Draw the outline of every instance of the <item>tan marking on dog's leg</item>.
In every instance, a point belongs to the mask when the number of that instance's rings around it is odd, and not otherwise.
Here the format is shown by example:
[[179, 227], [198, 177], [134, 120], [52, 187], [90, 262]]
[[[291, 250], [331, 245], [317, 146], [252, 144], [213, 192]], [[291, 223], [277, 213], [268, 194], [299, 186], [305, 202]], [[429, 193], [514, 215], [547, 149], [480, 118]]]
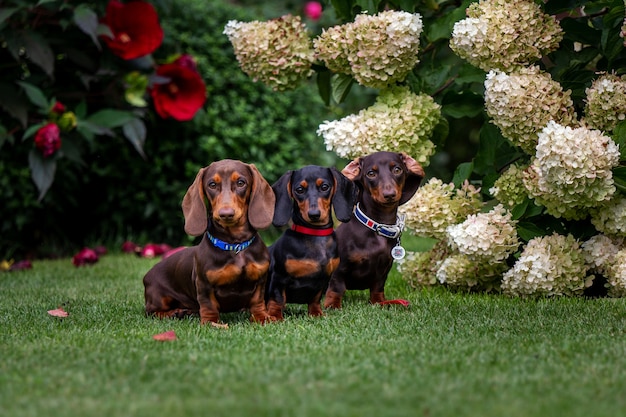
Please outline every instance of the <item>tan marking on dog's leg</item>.
[[329, 276], [335, 271], [338, 266], [340, 262], [340, 259], [338, 258], [334, 258], [330, 259], [325, 269], [326, 274]]

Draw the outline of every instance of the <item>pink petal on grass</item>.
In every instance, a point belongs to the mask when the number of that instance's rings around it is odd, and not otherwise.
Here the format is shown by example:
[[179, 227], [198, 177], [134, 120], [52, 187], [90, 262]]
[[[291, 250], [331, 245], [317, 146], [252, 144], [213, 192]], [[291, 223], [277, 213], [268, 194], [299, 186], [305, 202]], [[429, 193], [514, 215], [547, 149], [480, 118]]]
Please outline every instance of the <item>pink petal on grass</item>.
[[159, 334], [153, 335], [153, 339], [159, 341], [172, 341], [177, 339], [175, 332], [176, 331], [171, 330]]
[[62, 317], [60, 318], [68, 317], [69, 315], [63, 308], [59, 307], [59, 308], [52, 310], [48, 310], [47, 313], [52, 316], [57, 317]]
[[410, 303], [408, 300], [400, 299], [396, 299], [392, 300], [388, 300], [380, 302], [379, 304], [383, 305], [387, 305], [394, 304], [401, 305], [405, 307], [407, 307], [411, 304]]

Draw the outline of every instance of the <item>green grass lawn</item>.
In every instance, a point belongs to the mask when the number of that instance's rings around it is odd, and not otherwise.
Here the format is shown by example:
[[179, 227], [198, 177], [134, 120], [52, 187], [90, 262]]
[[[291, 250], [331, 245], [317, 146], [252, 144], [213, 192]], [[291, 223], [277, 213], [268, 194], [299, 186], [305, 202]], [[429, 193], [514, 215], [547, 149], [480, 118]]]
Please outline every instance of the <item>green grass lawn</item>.
[[[452, 293], [442, 288], [412, 292], [395, 272], [391, 274], [387, 289], [388, 297], [410, 299], [409, 308], [369, 306], [364, 292], [349, 292], [342, 311], [331, 311], [324, 318], [308, 319], [302, 306], [290, 305], [284, 322], [262, 326], [249, 323], [247, 314], [233, 313], [221, 316], [231, 327], [226, 330], [200, 326], [198, 319], [160, 321], [144, 317], [142, 277], [155, 261], [122, 254], [104, 256], [95, 266], [75, 268], [69, 259], [35, 262], [32, 270], [0, 274], [0, 414], [8, 416], [253, 416], [525, 416], [617, 416], [626, 414], [626, 301], [621, 299], [513, 299], [497, 295], [475, 295]], [[179, 339], [168, 342], [154, 341], [152, 335], [174, 329]], [[46, 311], [61, 306], [71, 315], [63, 319], [49, 316]]]

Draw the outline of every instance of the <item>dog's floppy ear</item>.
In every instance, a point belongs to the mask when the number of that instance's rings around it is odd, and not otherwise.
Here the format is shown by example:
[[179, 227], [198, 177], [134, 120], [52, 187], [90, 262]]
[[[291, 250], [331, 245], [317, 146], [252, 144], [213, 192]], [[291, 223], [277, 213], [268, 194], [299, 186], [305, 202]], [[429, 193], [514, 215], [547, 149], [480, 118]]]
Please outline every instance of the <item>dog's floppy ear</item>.
[[404, 164], [407, 169], [408, 173], [403, 189], [401, 198], [399, 204], [404, 204], [413, 197], [420, 185], [425, 175], [423, 168], [419, 163], [406, 153], [400, 153]]
[[206, 230], [208, 225], [207, 216], [207, 208], [205, 204], [205, 197], [203, 181], [205, 172], [209, 167], [205, 167], [198, 172], [194, 181], [189, 187], [182, 201], [182, 206], [185, 222], [184, 229], [187, 234], [194, 236], [201, 236]]
[[248, 212], [248, 219], [251, 225], [256, 229], [264, 229], [269, 227], [272, 222], [275, 208], [275, 195], [270, 185], [261, 174], [254, 164], [248, 164], [252, 173], [253, 181]]
[[346, 177], [350, 180], [355, 181], [360, 180], [361, 170], [361, 158], [356, 158], [346, 165], [341, 172]]
[[286, 225], [293, 213], [293, 204], [290, 191], [291, 183], [291, 179], [293, 171], [290, 170], [281, 176], [272, 186], [276, 199], [273, 223], [274, 226], [279, 227]]
[[342, 222], [347, 222], [350, 220], [354, 205], [358, 195], [356, 186], [353, 182], [335, 168], [333, 167], [330, 169], [335, 181], [335, 191], [332, 198], [332, 202], [337, 219]]

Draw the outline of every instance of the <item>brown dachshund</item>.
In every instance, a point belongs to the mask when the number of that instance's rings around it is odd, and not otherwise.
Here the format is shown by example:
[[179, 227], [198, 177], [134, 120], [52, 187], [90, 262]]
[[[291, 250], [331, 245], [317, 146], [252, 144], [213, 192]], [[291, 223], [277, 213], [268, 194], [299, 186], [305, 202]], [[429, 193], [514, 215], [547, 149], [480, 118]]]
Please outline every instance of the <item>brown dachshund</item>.
[[146, 314], [161, 317], [181, 317], [199, 314], [202, 323], [218, 324], [221, 312], [231, 312], [249, 308], [253, 321], [264, 322], [271, 319], [266, 310], [264, 294], [269, 264], [269, 251], [256, 230], [269, 227], [274, 216], [275, 196], [270, 186], [254, 165], [234, 160], [221, 160], [201, 169], [183, 199], [182, 206], [185, 222], [185, 231], [192, 236], [204, 236], [199, 244], [174, 253], [156, 264], [144, 277]]
[[285, 173], [272, 187], [276, 196], [276, 206], [274, 214], [273, 224], [278, 227], [285, 226], [291, 218], [292, 224], [274, 244], [269, 247], [271, 260], [266, 296], [268, 313], [277, 320], [283, 320], [283, 311], [286, 303], [308, 304], [308, 313], [312, 316], [323, 315], [320, 300], [327, 287], [330, 276], [339, 263], [336, 238], [334, 233], [332, 213], [333, 209], [338, 220], [342, 222], [349, 221], [356, 198], [356, 186], [335, 168], [328, 168], [310, 165], [297, 170]]
[[[403, 153], [378, 152], [353, 160], [342, 171], [345, 176], [354, 181], [359, 189], [358, 202], [349, 222], [341, 225], [336, 230], [340, 260], [340, 264], [331, 277], [323, 305], [328, 308], [341, 308], [342, 297], [347, 289], [370, 290], [370, 303], [377, 304], [397, 303], [407, 305], [405, 300], [385, 300], [384, 287], [393, 262], [392, 251], [404, 251], [398, 246], [403, 225], [399, 223], [397, 213], [399, 205], [406, 203], [416, 192], [424, 176], [423, 168], [413, 158]], [[404, 253], [399, 253], [394, 256], [401, 257]]]

